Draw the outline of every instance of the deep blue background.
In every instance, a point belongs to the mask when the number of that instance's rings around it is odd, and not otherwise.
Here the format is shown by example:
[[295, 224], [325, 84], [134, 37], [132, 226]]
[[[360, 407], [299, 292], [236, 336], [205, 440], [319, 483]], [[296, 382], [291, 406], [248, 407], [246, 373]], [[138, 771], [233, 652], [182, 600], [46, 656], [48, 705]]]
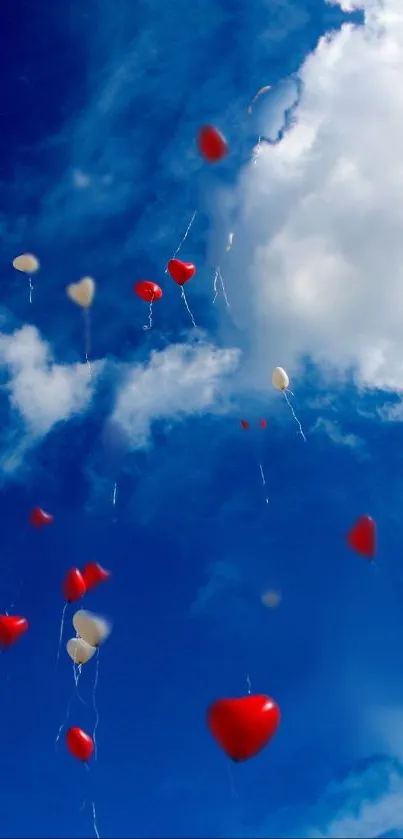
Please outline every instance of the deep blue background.
[[[398, 426], [381, 427], [357, 414], [358, 399], [376, 404], [376, 394], [364, 397], [349, 389], [333, 394], [345, 428], [365, 439], [365, 453], [334, 445], [320, 433], [303, 445], [285, 408], [254, 441], [239, 429], [240, 416], [253, 421], [267, 415], [266, 406], [238, 397], [239, 413], [222, 417], [201, 416], [171, 428], [158, 425], [150, 451], [128, 454], [113, 467], [103, 451], [103, 435], [112, 400], [102, 389], [88, 417], [57, 427], [28, 457], [22, 481], [5, 480], [2, 490], [1, 604], [30, 618], [30, 633], [2, 660], [0, 790], [0, 836], [92, 836], [91, 811], [82, 800], [94, 797], [101, 837], [296, 836], [327, 785], [374, 755], [362, 710], [402, 700], [401, 657], [403, 583], [400, 574], [401, 433]], [[0, 114], [2, 302], [7, 316], [5, 329], [34, 322], [62, 364], [82, 359], [82, 323], [64, 293], [65, 284], [89, 272], [98, 279], [98, 292], [92, 315], [92, 356], [122, 361], [145, 360], [151, 350], [184, 338], [189, 324], [176, 287], [163, 274], [195, 208], [200, 212], [182, 254], [199, 265], [188, 295], [197, 321], [220, 343], [211, 297], [211, 267], [205, 259], [209, 232], [208, 195], [214, 184], [233, 182], [256, 140], [245, 118], [245, 106], [258, 87], [293, 75], [323, 33], [342, 24], [341, 11], [318, 0], [293, 4], [204, 0], [193, 4], [150, 2], [34, 3], [15, 0], [3, 18], [0, 57]], [[64, 648], [56, 671], [55, 663], [62, 606], [61, 581], [68, 567], [94, 559], [114, 571], [112, 581], [87, 597], [84, 605], [112, 617], [115, 629], [101, 653], [97, 702], [100, 714], [99, 755], [90, 777], [55, 740], [74, 682]], [[230, 768], [205, 729], [205, 709], [215, 697], [245, 694], [248, 673], [254, 691], [270, 693], [280, 704], [284, 721], [271, 747], [249, 764]], [[370, 512], [378, 521], [381, 556], [375, 568], [350, 554], [344, 546], [345, 531], [362, 512]], [[209, 171], [196, 154], [194, 139], [199, 124], [214, 120], [227, 136], [232, 154], [219, 170]], [[155, 309], [155, 330], [143, 333], [144, 306], [132, 296], [131, 284], [146, 276], [164, 285], [164, 299]], [[93, 661], [83, 670], [81, 691], [89, 706], [75, 700], [69, 722], [93, 730]], [[30, 307], [25, 279], [9, 267], [13, 256], [32, 249], [42, 261]], [[306, 428], [314, 425], [317, 413], [308, 403], [325, 389], [313, 370], [298, 387], [298, 404]], [[56, 515], [53, 527], [33, 533], [27, 521], [30, 508], [38, 503]], [[271, 613], [259, 600], [268, 587], [282, 590], [282, 604]], [[78, 189], [73, 180], [77, 169], [92, 176], [88, 189]], [[265, 467], [269, 498], [266, 506], [258, 469], [259, 458]], [[111, 506], [114, 481], [119, 485], [116, 510]], [[3, 394], [4, 424], [9, 415]]]

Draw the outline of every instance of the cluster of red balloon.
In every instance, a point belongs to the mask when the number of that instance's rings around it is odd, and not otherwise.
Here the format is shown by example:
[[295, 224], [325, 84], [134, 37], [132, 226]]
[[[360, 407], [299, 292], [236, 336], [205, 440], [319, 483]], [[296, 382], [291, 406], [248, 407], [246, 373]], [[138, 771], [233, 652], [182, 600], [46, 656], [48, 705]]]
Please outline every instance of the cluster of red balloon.
[[[198, 143], [199, 151], [208, 163], [215, 163], [221, 160], [227, 155], [228, 147], [226, 140], [219, 130], [215, 127], [211, 125], [206, 125], [201, 128], [198, 135]], [[149, 324], [142, 328], [149, 329], [152, 325], [152, 306], [154, 302], [160, 300], [163, 295], [162, 288], [155, 282], [148, 280], [140, 280], [133, 284], [133, 290], [136, 295], [145, 302], [149, 304]], [[196, 268], [194, 264], [189, 262], [184, 262], [176, 258], [172, 258], [167, 265], [167, 270], [171, 277], [179, 286], [183, 287], [196, 273]]]
[[[81, 610], [73, 617], [73, 624], [77, 633], [77, 639], [72, 639], [67, 645], [67, 650], [75, 662], [79, 665], [83, 663], [83, 651], [77, 644], [88, 647], [91, 652], [86, 654], [85, 660], [89, 659], [109, 631], [102, 626], [101, 620]], [[81, 599], [85, 594], [110, 578], [111, 572], [95, 562], [88, 562], [81, 571], [76, 567], [69, 569], [64, 578], [62, 587], [66, 603], [72, 603]], [[86, 763], [94, 752], [94, 742], [92, 737], [82, 729], [78, 727], [70, 727], [66, 734], [66, 741], [67, 747], [73, 756]], [[0, 615], [0, 643], [4, 649], [9, 647], [23, 635], [29, 626], [26, 618], [17, 616]], [[29, 517], [30, 523], [34, 528], [39, 529], [47, 526], [54, 521], [54, 516], [39, 507], [35, 507], [31, 512]], [[70, 648], [71, 641], [77, 642], [73, 652]], [[87, 625], [89, 634], [85, 634]]]
[[[101, 642], [109, 632], [106, 622], [80, 609], [73, 617], [73, 624], [78, 637], [69, 641], [66, 648], [74, 663], [80, 666], [91, 658]], [[63, 592], [67, 603], [75, 602], [81, 599], [85, 594], [110, 578], [111, 572], [95, 562], [89, 562], [81, 571], [76, 567], [71, 568], [67, 573], [63, 582]], [[92, 755], [95, 747], [94, 740], [89, 734], [79, 727], [70, 727], [66, 734], [66, 745], [72, 755], [78, 759], [86, 763]]]

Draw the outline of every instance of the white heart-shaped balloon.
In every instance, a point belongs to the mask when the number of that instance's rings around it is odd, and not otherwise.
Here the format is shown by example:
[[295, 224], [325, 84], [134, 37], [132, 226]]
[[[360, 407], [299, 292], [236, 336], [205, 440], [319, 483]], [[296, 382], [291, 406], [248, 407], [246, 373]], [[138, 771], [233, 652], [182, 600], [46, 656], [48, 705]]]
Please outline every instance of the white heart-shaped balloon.
[[95, 292], [95, 282], [93, 278], [89, 277], [84, 277], [79, 282], [68, 285], [66, 291], [70, 299], [83, 308], [88, 308], [91, 306]]
[[81, 638], [71, 638], [66, 645], [67, 652], [71, 659], [78, 665], [86, 663], [94, 656], [96, 649]]
[[26, 253], [18, 256], [13, 259], [13, 267], [17, 270], [24, 273], [28, 274], [32, 274], [39, 270], [39, 261], [36, 256], [30, 253]]
[[112, 627], [109, 621], [86, 610], [78, 610], [73, 617], [73, 624], [74, 628], [80, 637], [90, 645], [97, 648], [109, 635]]

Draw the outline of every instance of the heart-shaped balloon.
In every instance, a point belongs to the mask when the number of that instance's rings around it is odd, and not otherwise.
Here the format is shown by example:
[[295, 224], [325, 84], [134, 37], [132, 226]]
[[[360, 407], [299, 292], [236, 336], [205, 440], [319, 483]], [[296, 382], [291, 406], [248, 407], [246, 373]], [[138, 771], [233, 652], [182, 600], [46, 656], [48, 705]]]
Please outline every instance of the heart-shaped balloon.
[[88, 762], [94, 751], [94, 742], [91, 736], [82, 729], [78, 727], [71, 727], [66, 734], [66, 743], [68, 748], [72, 755], [83, 762]]
[[71, 603], [76, 601], [83, 597], [87, 591], [85, 582], [79, 568], [72, 568], [66, 574], [62, 586], [64, 595], [67, 602]]
[[265, 747], [275, 734], [281, 719], [280, 711], [274, 700], [265, 695], [248, 695], [242, 698], [230, 699], [222, 699], [213, 703], [208, 710], [207, 721], [211, 733], [224, 752], [235, 762], [245, 761], [256, 755]]
[[194, 264], [182, 261], [178, 259], [172, 259], [168, 262], [167, 269], [172, 278], [178, 285], [182, 286], [193, 277], [196, 271], [196, 268]]
[[95, 562], [90, 562], [83, 567], [82, 576], [86, 585], [87, 591], [92, 589], [101, 583], [107, 581], [111, 576], [111, 572], [104, 568], [99, 564]]
[[84, 308], [89, 308], [92, 304], [95, 292], [95, 281], [90, 277], [85, 277], [78, 282], [68, 285], [66, 291], [69, 298], [74, 302]]
[[54, 521], [54, 516], [46, 512], [42, 508], [36, 507], [31, 511], [30, 518], [30, 522], [32, 526], [36, 528], [40, 528], [46, 526], [50, 524]]
[[375, 558], [377, 545], [376, 530], [376, 523], [370, 516], [364, 515], [358, 519], [353, 527], [349, 532], [347, 536], [348, 546], [358, 553], [372, 560]]
[[28, 630], [28, 622], [25, 617], [19, 616], [0, 615], [0, 645], [4, 648], [9, 648]]

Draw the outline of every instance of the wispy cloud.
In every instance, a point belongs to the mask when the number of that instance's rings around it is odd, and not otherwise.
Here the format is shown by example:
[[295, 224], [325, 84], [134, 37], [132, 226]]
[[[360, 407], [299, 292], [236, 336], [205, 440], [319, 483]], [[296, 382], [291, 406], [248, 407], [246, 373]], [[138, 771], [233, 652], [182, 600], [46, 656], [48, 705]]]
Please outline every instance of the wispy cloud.
[[315, 423], [311, 431], [319, 431], [326, 435], [335, 445], [342, 446], [353, 449], [357, 449], [363, 447], [363, 440], [353, 433], [344, 433], [336, 422], [325, 418], [319, 417]]
[[54, 360], [49, 346], [41, 337], [37, 329], [33, 326], [26, 325], [12, 333], [0, 335], [0, 367], [3, 379], [3, 393], [7, 396], [12, 415], [11, 428], [6, 428], [2, 438], [7, 443], [2, 458], [2, 468], [7, 472], [11, 472], [20, 465], [23, 454], [33, 445], [43, 439], [56, 424], [67, 420], [86, 411], [90, 405], [98, 375], [103, 367], [103, 362], [96, 362], [92, 368], [92, 378], [89, 377], [88, 366], [81, 364], [59, 364]]
[[127, 375], [118, 393], [112, 421], [120, 425], [127, 435], [132, 448], [140, 448], [149, 442], [150, 428], [153, 420], [179, 420], [187, 416], [224, 409], [226, 401], [224, 382], [226, 377], [235, 370], [239, 360], [239, 352], [234, 349], [219, 349], [209, 344], [172, 344], [162, 351], [152, 351], [149, 361], [144, 364], [136, 364], [128, 370]]

